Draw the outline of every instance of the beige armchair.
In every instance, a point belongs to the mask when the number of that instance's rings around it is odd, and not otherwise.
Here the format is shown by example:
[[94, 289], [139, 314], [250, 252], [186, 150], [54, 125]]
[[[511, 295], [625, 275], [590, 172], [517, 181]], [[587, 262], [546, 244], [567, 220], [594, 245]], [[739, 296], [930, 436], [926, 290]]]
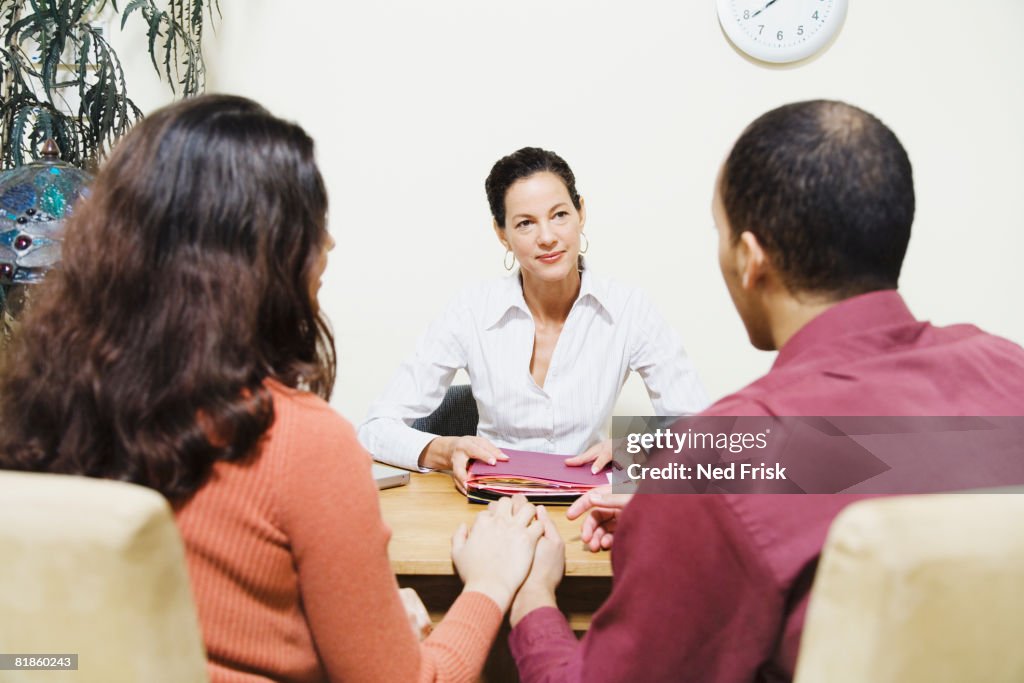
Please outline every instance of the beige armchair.
[[795, 677], [796, 683], [1017, 683], [1024, 681], [1024, 528], [1024, 493], [979, 494], [975, 493], [898, 497], [862, 501], [844, 510], [832, 525], [811, 594]]
[[186, 571], [182, 544], [167, 502], [153, 490], [124, 483], [58, 475], [0, 472], [0, 653], [78, 654], [78, 671], [0, 671], [0, 680], [21, 683], [64, 681], [79, 683], [193, 683], [207, 680], [204, 651]]

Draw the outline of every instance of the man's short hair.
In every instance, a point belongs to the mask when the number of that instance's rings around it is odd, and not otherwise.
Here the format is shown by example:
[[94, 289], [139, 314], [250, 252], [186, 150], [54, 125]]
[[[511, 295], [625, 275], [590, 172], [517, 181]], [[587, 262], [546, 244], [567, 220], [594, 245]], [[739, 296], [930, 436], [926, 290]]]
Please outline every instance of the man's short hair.
[[768, 253], [787, 288], [794, 292], [827, 293], [837, 298], [896, 287], [910, 235], [915, 207], [911, 162], [893, 132], [872, 114], [842, 102], [819, 100], [786, 105], [765, 114], [749, 125], [735, 144], [724, 166], [719, 189], [734, 242], [745, 230], [754, 234]]

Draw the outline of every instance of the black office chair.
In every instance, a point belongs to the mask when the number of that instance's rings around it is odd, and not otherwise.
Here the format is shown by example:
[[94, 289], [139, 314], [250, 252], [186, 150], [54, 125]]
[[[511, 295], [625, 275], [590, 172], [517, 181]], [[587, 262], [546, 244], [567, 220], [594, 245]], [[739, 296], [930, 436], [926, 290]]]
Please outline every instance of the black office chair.
[[441, 436], [457, 436], [476, 435], [479, 416], [477, 408], [470, 385], [466, 384], [449, 386], [444, 398], [438, 408], [428, 416], [415, 420], [411, 426], [417, 430]]

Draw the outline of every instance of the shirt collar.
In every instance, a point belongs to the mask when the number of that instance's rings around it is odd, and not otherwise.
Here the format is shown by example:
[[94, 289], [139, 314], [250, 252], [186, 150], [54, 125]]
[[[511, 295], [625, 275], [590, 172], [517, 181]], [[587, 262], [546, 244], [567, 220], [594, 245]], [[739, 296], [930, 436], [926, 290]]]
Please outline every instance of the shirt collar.
[[780, 351], [773, 365], [773, 369], [787, 365], [810, 349], [829, 343], [841, 337], [861, 333], [877, 328], [918, 323], [897, 290], [883, 290], [860, 295], [846, 299], [832, 306], [803, 326], [790, 338]]
[[[485, 322], [488, 330], [494, 327], [504, 320], [510, 310], [516, 309], [531, 317], [533, 317], [524, 299], [519, 269], [515, 272], [503, 278], [488, 306]], [[581, 284], [577, 302], [592, 300], [601, 307], [612, 321], [614, 320], [608, 304], [608, 295], [605, 283], [594, 277], [592, 270], [581, 257]]]

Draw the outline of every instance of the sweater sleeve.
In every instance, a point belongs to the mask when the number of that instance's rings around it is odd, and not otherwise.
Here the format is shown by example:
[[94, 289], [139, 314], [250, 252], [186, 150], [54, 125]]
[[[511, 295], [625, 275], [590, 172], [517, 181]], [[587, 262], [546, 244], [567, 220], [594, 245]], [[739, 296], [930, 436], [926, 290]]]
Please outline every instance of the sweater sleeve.
[[386, 552], [390, 533], [381, 516], [377, 491], [370, 472], [371, 459], [360, 446], [352, 427], [325, 404], [320, 403], [312, 420], [308, 410], [296, 415], [280, 409], [274, 438], [285, 440], [289, 452], [282, 454], [280, 473], [280, 523], [289, 539], [297, 572], [302, 605], [322, 663], [330, 681], [472, 681], [479, 673], [501, 622], [502, 612], [488, 597], [477, 593], [463, 593], [437, 628], [423, 644], [418, 643], [407, 620]]

